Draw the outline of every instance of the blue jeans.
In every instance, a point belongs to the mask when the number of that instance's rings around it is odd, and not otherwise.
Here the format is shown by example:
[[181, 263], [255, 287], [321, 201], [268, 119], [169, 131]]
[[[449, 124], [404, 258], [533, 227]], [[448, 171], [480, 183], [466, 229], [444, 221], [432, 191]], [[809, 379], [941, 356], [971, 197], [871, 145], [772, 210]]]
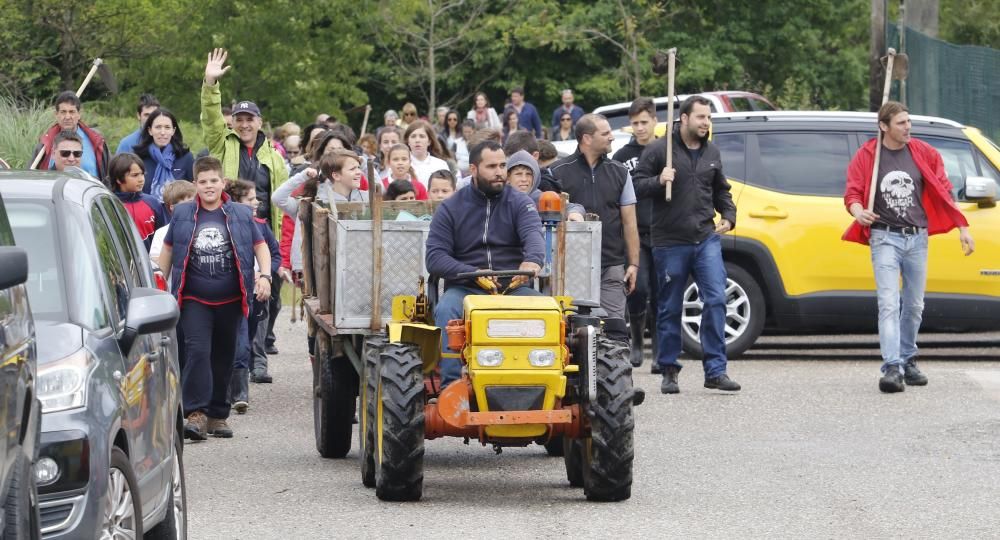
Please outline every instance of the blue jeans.
[[647, 312], [647, 303], [652, 306], [653, 311], [656, 311], [658, 286], [652, 250], [651, 246], [643, 244], [640, 248], [640, 260], [635, 289], [627, 298], [627, 308], [630, 316], [637, 316]]
[[[883, 361], [882, 372], [894, 368], [902, 371], [904, 363], [917, 355], [916, 337], [921, 323], [927, 275], [928, 236], [925, 229], [910, 235], [875, 229], [871, 231], [870, 245], [879, 311], [878, 319], [879, 341]], [[902, 279], [902, 286], [900, 290], [900, 275]]]
[[654, 247], [653, 252], [659, 285], [657, 323], [658, 342], [657, 363], [664, 369], [670, 367], [678, 370], [683, 366], [677, 361], [682, 349], [681, 322], [683, 307], [683, 296], [689, 276], [693, 276], [704, 305], [701, 317], [700, 338], [703, 351], [703, 367], [706, 378], [714, 378], [726, 373], [727, 360], [725, 346], [726, 302], [726, 287], [727, 275], [722, 257], [720, 235], [714, 234], [699, 244]]
[[[487, 294], [482, 289], [459, 286], [450, 286], [440, 298], [435, 309], [435, 325], [441, 329], [442, 338], [441, 353], [461, 354], [461, 351], [453, 351], [447, 347], [448, 339], [445, 330], [450, 320], [463, 318], [464, 314], [463, 303], [464, 298], [469, 295], [480, 295]], [[442, 358], [439, 363], [442, 382], [442, 388], [461, 377], [461, 360], [457, 358]], [[526, 285], [509, 292], [507, 296], [542, 296], [539, 292]]]

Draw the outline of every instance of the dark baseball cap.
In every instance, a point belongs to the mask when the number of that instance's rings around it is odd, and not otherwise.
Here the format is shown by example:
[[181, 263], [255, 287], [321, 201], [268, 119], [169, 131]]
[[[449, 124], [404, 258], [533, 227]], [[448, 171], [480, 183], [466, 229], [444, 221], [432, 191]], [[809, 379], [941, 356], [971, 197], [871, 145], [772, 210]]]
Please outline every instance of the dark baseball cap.
[[248, 101], [241, 101], [232, 106], [232, 114], [234, 115], [244, 113], [250, 114], [257, 117], [261, 117], [260, 109], [258, 107], [255, 103]]

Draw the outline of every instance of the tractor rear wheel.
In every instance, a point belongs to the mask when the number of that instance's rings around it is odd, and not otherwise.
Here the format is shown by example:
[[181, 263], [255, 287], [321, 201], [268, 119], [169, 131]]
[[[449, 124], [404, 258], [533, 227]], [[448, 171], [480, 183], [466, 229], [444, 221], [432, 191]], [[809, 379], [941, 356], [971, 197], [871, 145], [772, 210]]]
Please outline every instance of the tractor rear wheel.
[[350, 451], [354, 417], [356, 410], [356, 397], [358, 393], [358, 375], [350, 361], [346, 356], [333, 357], [327, 347], [317, 343], [314, 372], [314, 431], [317, 451], [323, 458], [344, 458]]
[[424, 444], [424, 389], [423, 366], [418, 345], [407, 343], [390, 343], [383, 348], [379, 356], [379, 374], [375, 395], [375, 451], [374, 456], [376, 488], [376, 494], [379, 499], [393, 501], [417, 501], [422, 495]]
[[359, 385], [360, 397], [359, 402], [361, 409], [359, 416], [359, 445], [361, 457], [361, 468], [362, 482], [365, 487], [375, 487], [375, 437], [374, 432], [376, 408], [374, 398], [377, 388], [379, 353], [389, 343], [385, 335], [372, 335], [365, 340], [363, 352], [363, 377]]
[[633, 389], [628, 346], [602, 337], [597, 340], [596, 400], [586, 400], [583, 405], [591, 426], [590, 437], [581, 441], [582, 468], [585, 494], [590, 501], [618, 501], [631, 498], [632, 468], [634, 455], [633, 440], [634, 421], [633, 412]]

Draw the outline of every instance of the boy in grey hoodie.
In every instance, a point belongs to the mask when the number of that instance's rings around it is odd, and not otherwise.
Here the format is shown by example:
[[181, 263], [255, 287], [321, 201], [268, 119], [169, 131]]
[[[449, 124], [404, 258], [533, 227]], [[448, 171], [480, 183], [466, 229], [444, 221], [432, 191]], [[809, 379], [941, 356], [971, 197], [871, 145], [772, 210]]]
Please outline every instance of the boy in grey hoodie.
[[[542, 192], [538, 187], [541, 180], [541, 175], [539, 167], [533, 156], [523, 149], [508, 157], [507, 164], [507, 180], [511, 187], [529, 195], [537, 207]], [[567, 221], [584, 221], [585, 208], [581, 205], [571, 202], [567, 206]]]

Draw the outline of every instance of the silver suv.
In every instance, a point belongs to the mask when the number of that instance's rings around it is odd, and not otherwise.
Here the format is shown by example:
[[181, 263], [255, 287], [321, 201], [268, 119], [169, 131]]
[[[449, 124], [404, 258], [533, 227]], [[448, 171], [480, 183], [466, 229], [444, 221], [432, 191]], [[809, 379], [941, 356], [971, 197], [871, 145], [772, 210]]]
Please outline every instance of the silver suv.
[[186, 538], [186, 505], [182, 459], [182, 417], [175, 327], [179, 312], [172, 295], [156, 289], [149, 259], [129, 216], [117, 198], [97, 181], [83, 174], [0, 171], [0, 186], [16, 243], [29, 251], [28, 291], [38, 335], [38, 394], [43, 410], [40, 453], [34, 470], [39, 492], [41, 532], [44, 538], [98, 538], [110, 532], [115, 537], [150, 538]]

